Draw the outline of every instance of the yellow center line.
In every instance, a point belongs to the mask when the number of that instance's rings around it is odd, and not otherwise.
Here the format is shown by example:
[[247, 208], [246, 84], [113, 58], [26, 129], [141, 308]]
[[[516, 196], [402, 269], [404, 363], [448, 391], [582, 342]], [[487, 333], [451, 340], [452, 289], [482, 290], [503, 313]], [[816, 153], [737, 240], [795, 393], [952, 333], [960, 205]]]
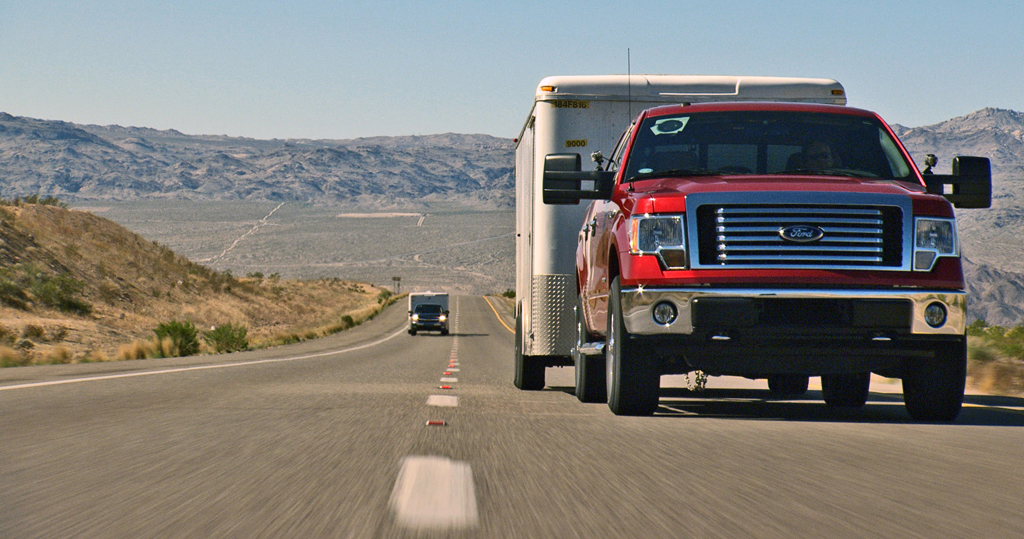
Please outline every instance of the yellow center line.
[[491, 303], [487, 296], [483, 296], [485, 300], [496, 316], [498, 320], [509, 332], [513, 333], [516, 331], [507, 325], [503, 320], [501, 316], [495, 308]]
[[992, 410], [996, 410], [1016, 414], [1024, 414], [1024, 410], [1019, 407], [980, 404], [968, 403], [963, 403], [963, 407], [980, 408]]

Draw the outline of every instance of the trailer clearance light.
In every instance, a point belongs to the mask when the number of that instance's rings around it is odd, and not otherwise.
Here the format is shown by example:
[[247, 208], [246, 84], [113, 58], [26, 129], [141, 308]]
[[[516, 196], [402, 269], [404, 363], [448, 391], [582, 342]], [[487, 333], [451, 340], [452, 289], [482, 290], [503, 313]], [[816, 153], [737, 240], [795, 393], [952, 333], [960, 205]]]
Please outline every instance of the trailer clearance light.
[[914, 263], [914, 271], [930, 271], [938, 257], [959, 257], [959, 249], [955, 221], [951, 219], [929, 218], [917, 218], [915, 222]]
[[928, 325], [934, 328], [938, 328], [945, 324], [947, 317], [947, 311], [945, 306], [941, 303], [937, 302], [933, 302], [926, 307], [925, 312], [925, 320]]

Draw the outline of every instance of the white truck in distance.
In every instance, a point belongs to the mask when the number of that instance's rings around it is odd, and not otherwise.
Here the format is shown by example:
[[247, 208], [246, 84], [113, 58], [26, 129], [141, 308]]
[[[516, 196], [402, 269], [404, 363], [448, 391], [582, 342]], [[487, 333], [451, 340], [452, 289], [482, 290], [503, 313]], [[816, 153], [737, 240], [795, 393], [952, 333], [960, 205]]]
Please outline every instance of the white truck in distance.
[[619, 137], [640, 111], [657, 105], [734, 101], [778, 101], [846, 105], [844, 86], [832, 79], [764, 77], [648, 75], [605, 75], [601, 76], [555, 76], [544, 78], [538, 85], [532, 107], [516, 142], [516, 275], [515, 386], [526, 391], [544, 388], [545, 367], [574, 365], [571, 354], [576, 342], [576, 248], [587, 205], [545, 205], [542, 196], [545, 155], [569, 152], [586, 155], [601, 151], [610, 156]]
[[447, 335], [449, 331], [449, 297], [447, 293], [439, 293], [428, 292], [424, 293], [409, 293], [409, 327], [408, 331], [410, 335], [416, 335], [418, 331], [439, 331], [441, 335]]

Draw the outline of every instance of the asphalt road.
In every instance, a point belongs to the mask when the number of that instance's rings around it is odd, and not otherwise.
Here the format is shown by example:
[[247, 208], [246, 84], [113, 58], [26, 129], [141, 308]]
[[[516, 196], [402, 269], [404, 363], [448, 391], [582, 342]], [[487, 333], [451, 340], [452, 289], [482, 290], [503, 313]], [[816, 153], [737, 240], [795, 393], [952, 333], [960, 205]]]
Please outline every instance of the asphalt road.
[[229, 355], [93, 364], [0, 369], [0, 538], [293, 537], [623, 537], [922, 537], [1024, 537], [1024, 400], [973, 395], [954, 425], [913, 422], [903, 408], [898, 385], [875, 381], [869, 403], [859, 411], [827, 410], [814, 387], [802, 400], [771, 400], [763, 382], [713, 378], [704, 393], [689, 393], [681, 377], [665, 377], [659, 413], [647, 418], [616, 417], [604, 405], [579, 403], [572, 394], [572, 369], [548, 369], [548, 389], [523, 393], [512, 386], [512, 336], [483, 297], [454, 297], [452, 335], [406, 335], [403, 306], [394, 306], [367, 324], [331, 337], [284, 347]]

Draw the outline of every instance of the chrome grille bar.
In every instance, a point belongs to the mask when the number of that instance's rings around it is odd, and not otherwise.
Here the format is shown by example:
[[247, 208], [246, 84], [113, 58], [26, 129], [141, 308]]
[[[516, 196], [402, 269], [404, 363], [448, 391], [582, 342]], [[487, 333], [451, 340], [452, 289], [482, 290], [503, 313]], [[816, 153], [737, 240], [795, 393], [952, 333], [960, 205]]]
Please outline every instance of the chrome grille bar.
[[[716, 196], [707, 193], [696, 200], [703, 202], [697, 224], [705, 232], [698, 232], [701, 266], [736, 267], [876, 268], [897, 270], [905, 268], [906, 228], [904, 216], [908, 214], [905, 204], [877, 204], [892, 198], [860, 196], [854, 204], [838, 204], [835, 197], [814, 202], [815, 195], [792, 194], [792, 201], [767, 203], [754, 197], [720, 193]], [[821, 238], [799, 241], [784, 238], [782, 232], [788, 227], [806, 227], [820, 232]]]

